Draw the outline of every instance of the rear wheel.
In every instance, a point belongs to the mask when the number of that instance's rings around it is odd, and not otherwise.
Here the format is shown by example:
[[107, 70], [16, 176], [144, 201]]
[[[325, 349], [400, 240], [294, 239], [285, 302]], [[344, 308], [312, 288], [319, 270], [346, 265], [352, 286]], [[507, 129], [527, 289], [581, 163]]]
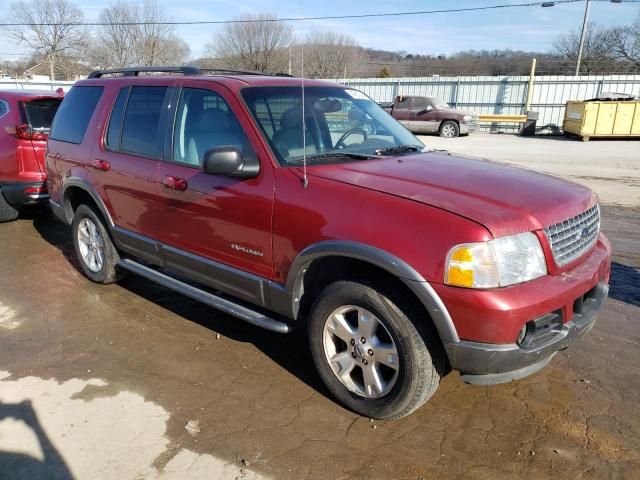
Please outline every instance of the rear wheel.
[[337, 399], [348, 408], [367, 417], [382, 419], [394, 419], [408, 415], [425, 403], [436, 392], [444, 367], [444, 356], [436, 338], [418, 323], [421, 319], [416, 316], [407, 302], [383, 288], [376, 288], [366, 282], [340, 281], [327, 286], [315, 301], [309, 321], [309, 341], [315, 365], [326, 386]]
[[0, 223], [12, 221], [18, 219], [19, 211], [9, 204], [4, 197], [0, 190]]
[[87, 205], [80, 205], [76, 211], [73, 219], [72, 228], [74, 244], [78, 260], [85, 275], [91, 280], [98, 283], [107, 284], [115, 282], [118, 278], [117, 265], [119, 261], [119, 256], [100, 215], [91, 207]]
[[440, 127], [439, 134], [441, 137], [448, 138], [459, 137], [459, 127], [457, 123], [449, 120], [450, 121], [444, 121]]

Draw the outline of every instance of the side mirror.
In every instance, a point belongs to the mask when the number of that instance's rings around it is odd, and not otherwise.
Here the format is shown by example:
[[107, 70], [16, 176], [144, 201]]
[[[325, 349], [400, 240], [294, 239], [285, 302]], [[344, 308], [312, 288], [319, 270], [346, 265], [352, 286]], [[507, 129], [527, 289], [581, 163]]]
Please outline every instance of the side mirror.
[[208, 150], [205, 154], [203, 164], [203, 169], [204, 173], [214, 175], [220, 175], [244, 178], [250, 178], [254, 177], [258, 174], [252, 169], [245, 169], [245, 162], [239, 148], [235, 146], [223, 146]]
[[429, 106], [426, 107], [418, 112], [418, 115], [423, 115], [432, 111], [433, 109], [433, 107], [429, 105]]

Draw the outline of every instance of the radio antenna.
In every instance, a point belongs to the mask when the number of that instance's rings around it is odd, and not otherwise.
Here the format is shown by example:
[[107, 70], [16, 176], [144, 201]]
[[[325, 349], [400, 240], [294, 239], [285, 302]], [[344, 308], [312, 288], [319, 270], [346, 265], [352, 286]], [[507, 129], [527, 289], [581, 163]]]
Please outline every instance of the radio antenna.
[[[303, 183], [302, 181], [303, 188], [307, 188], [308, 185], [307, 168], [306, 135], [306, 127], [305, 104], [304, 76], [304, 40], [301, 43], [301, 90], [302, 112], [302, 126], [303, 148]], [[301, 14], [302, 16], [302, 0], [300, 3]]]

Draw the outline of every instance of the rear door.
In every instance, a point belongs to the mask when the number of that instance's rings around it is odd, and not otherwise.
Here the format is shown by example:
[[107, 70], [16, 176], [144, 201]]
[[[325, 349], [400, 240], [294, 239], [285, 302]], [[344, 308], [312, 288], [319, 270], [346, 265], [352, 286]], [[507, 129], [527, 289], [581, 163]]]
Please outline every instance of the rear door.
[[164, 157], [165, 134], [173, 86], [165, 81], [154, 82], [146, 78], [144, 83], [125, 86], [112, 93], [113, 99], [108, 121], [98, 148], [93, 151], [92, 165], [95, 178], [112, 213], [117, 239], [122, 248], [152, 263], [161, 263], [155, 243], [160, 237], [164, 223], [158, 210], [157, 177], [159, 162]]
[[411, 115], [410, 104], [410, 97], [400, 96], [396, 98], [394, 105], [392, 116], [406, 127], [409, 128], [410, 126]]

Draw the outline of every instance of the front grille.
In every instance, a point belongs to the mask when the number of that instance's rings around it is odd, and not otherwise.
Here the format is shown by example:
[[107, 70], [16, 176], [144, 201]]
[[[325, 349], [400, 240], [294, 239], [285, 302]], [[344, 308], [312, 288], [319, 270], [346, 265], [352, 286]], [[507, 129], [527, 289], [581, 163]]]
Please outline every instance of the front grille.
[[581, 256], [589, 250], [597, 241], [600, 229], [600, 213], [599, 206], [596, 205], [586, 211], [576, 216], [559, 223], [550, 226], [544, 229], [545, 234], [549, 242], [556, 265], [561, 266], [568, 264]]

